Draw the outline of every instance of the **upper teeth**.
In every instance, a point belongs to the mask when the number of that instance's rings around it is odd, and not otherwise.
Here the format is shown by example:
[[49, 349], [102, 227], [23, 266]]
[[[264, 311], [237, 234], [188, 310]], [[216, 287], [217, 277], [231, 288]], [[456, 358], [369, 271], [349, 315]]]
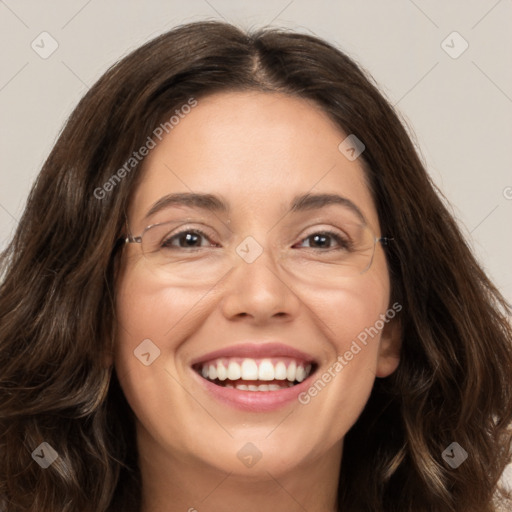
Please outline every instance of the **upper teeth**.
[[311, 364], [296, 361], [288, 358], [270, 359], [262, 359], [260, 360], [247, 358], [243, 359], [231, 358], [223, 358], [201, 364], [201, 373], [203, 377], [212, 380], [218, 379], [222, 381], [227, 380], [261, 380], [265, 381], [280, 380], [296, 381], [301, 382], [311, 373]]

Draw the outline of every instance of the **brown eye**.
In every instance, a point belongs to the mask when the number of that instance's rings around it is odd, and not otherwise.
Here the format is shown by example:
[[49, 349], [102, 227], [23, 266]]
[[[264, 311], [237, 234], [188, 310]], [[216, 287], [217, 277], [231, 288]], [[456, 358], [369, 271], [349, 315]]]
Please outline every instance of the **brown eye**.
[[337, 248], [341, 250], [346, 250], [350, 249], [351, 245], [349, 241], [341, 236], [337, 233], [329, 231], [321, 231], [323, 232], [314, 233], [304, 238], [301, 242], [309, 241], [309, 246], [305, 246], [313, 249], [327, 249], [329, 250]]
[[[216, 246], [211, 241], [206, 234], [199, 230], [185, 230], [167, 237], [162, 241], [161, 246], [163, 248], [170, 249], [189, 248], [193, 249], [210, 246]], [[205, 245], [201, 245], [201, 240], [204, 239], [209, 242]]]

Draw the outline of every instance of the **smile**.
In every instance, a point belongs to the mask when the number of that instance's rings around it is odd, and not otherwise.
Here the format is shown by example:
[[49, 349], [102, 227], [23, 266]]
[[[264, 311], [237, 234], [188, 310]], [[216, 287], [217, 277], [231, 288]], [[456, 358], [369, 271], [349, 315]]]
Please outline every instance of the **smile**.
[[311, 355], [300, 351], [289, 345], [274, 342], [272, 343], [246, 343], [223, 348], [197, 358], [190, 362], [193, 377], [202, 389], [212, 398], [220, 403], [239, 409], [256, 413], [269, 412], [297, 402], [298, 395], [310, 387], [312, 375], [317, 371], [319, 365]]
[[245, 391], [260, 392], [278, 391], [284, 388], [291, 387], [305, 380], [312, 372], [313, 364], [305, 361], [287, 357], [255, 359], [251, 358], [234, 358], [219, 358], [198, 364], [194, 368], [202, 377], [219, 386]]

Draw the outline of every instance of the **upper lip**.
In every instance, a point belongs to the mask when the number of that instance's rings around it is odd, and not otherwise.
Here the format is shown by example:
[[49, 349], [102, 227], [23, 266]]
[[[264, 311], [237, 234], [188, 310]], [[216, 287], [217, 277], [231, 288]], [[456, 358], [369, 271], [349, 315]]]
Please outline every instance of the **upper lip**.
[[289, 357], [309, 363], [315, 363], [315, 358], [309, 354], [303, 352], [285, 344], [276, 342], [258, 343], [251, 342], [230, 346], [207, 353], [192, 360], [191, 365], [193, 365], [219, 358], [238, 357], [257, 359], [277, 357]]

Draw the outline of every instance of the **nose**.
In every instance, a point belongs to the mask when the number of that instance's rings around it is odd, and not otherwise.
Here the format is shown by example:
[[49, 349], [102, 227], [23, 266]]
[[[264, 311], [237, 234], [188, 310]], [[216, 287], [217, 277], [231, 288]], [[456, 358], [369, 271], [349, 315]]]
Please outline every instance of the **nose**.
[[230, 320], [245, 318], [256, 324], [261, 324], [277, 320], [286, 322], [295, 318], [300, 308], [301, 302], [294, 289], [293, 285], [275, 262], [269, 251], [265, 250], [254, 262], [249, 263], [241, 258], [235, 265], [225, 284], [225, 292], [221, 305], [225, 317]]

